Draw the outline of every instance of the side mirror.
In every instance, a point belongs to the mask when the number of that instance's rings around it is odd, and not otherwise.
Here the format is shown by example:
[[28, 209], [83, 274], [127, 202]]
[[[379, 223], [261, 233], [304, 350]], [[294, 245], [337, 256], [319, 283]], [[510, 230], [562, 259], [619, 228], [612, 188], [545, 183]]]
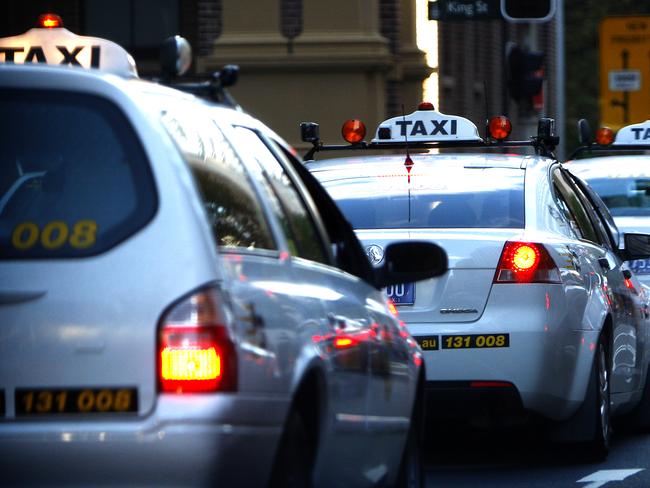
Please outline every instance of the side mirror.
[[592, 140], [592, 134], [589, 123], [586, 119], [580, 119], [578, 122], [578, 138], [580, 145], [587, 145], [591, 144]]
[[650, 234], [632, 233], [626, 233], [624, 236], [624, 244], [625, 248], [622, 250], [623, 258], [625, 261], [639, 259], [650, 258]]
[[376, 285], [382, 289], [390, 285], [418, 281], [439, 276], [445, 273], [448, 269], [448, 261], [446, 252], [439, 246], [433, 243], [421, 241], [407, 241], [390, 244], [385, 248], [383, 266], [376, 270]]
[[160, 61], [163, 77], [170, 79], [183, 75], [189, 70], [192, 59], [192, 50], [188, 41], [182, 37], [177, 35], [168, 38], [162, 43], [160, 51]]

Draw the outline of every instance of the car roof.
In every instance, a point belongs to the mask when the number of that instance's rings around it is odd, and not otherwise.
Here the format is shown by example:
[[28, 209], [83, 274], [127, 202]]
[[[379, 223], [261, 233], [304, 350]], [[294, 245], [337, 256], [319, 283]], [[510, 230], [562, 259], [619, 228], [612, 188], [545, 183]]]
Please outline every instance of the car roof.
[[147, 95], [172, 99], [180, 103], [193, 103], [203, 105], [213, 110], [231, 124], [242, 125], [255, 128], [279, 139], [276, 134], [262, 123], [245, 113], [224, 105], [220, 105], [192, 94], [151, 81], [132, 76], [124, 76], [102, 71], [95, 69], [88, 69], [70, 66], [56, 66], [43, 64], [25, 65], [19, 65], [0, 63], [0, 86], [6, 87], [41, 89], [52, 89], [70, 91], [86, 91], [94, 93], [111, 93], [114, 89], [127, 94], [128, 98], [138, 106], [142, 103], [141, 95]]
[[[417, 169], [418, 174], [435, 175], [446, 168], [462, 169], [493, 168], [519, 170], [544, 162], [548, 163], [553, 161], [547, 158], [538, 156], [507, 154], [434, 153], [427, 153], [409, 154], [414, 163], [413, 172]], [[391, 155], [368, 155], [329, 159], [308, 162], [307, 167], [320, 181], [327, 181], [364, 177], [379, 177], [396, 172], [406, 174], [404, 165], [406, 154], [393, 154]]]
[[572, 172], [584, 179], [599, 178], [607, 177], [610, 178], [626, 178], [646, 176], [650, 175], [650, 155], [611, 155], [573, 160], [566, 163], [566, 167]]

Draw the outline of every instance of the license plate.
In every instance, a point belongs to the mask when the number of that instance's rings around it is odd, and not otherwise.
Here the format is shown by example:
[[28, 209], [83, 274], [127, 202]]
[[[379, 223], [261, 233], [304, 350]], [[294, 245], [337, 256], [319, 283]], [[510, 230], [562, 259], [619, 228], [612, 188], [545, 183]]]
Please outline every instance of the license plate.
[[416, 336], [414, 337], [420, 346], [424, 350], [439, 350], [439, 336], [435, 335], [433, 336]]
[[485, 349], [486, 348], [498, 348], [509, 347], [509, 334], [473, 334], [469, 335], [441, 335], [441, 345], [442, 349], [454, 349], [477, 348]]
[[72, 389], [50, 388], [39, 388], [37, 389], [16, 389], [15, 394], [15, 401], [16, 415], [69, 414], [125, 413], [137, 412], [138, 406], [137, 388], [88, 388]]
[[412, 283], [406, 283], [393, 285], [388, 286], [386, 290], [389, 298], [391, 298], [396, 305], [413, 305], [415, 296], [415, 285]]
[[632, 271], [636, 274], [642, 275], [643, 274], [650, 274], [650, 259], [640, 259], [634, 260], [629, 262], [629, 266]]

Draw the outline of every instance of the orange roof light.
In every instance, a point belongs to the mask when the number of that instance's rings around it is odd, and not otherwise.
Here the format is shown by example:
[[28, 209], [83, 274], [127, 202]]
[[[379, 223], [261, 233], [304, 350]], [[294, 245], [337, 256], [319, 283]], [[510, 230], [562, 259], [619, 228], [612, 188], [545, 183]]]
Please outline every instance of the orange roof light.
[[507, 117], [503, 116], [495, 116], [490, 118], [488, 126], [490, 137], [498, 141], [501, 141], [507, 138], [510, 134], [512, 129], [512, 125], [510, 121]]
[[418, 106], [418, 110], [435, 110], [434, 106], [432, 103], [428, 102], [421, 102]]
[[596, 131], [596, 135], [595, 139], [598, 145], [609, 145], [613, 142], [614, 138], [614, 133], [612, 129], [608, 127], [601, 127]]
[[360, 142], [363, 140], [366, 134], [366, 128], [364, 123], [359, 120], [354, 119], [350, 119], [345, 122], [342, 127], [342, 136], [348, 143], [353, 144]]
[[44, 28], [59, 28], [63, 27], [63, 22], [60, 16], [56, 14], [50, 13], [40, 15], [37, 22], [37, 27]]

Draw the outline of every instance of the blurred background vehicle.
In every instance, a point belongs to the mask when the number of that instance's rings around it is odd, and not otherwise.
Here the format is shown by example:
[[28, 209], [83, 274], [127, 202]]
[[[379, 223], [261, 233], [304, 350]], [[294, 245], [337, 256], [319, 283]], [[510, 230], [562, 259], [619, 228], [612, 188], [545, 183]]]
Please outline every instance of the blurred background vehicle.
[[[579, 124], [582, 144], [572, 155], [573, 159], [569, 161], [571, 171], [589, 183], [607, 206], [618, 228], [625, 232], [637, 232], [646, 233], [650, 232], [650, 154], [646, 151], [650, 149], [649, 122], [634, 124], [624, 127], [615, 135], [611, 129], [603, 127], [597, 130], [596, 139], [592, 144], [592, 136], [586, 120], [582, 119]], [[630, 267], [644, 284], [650, 286], [650, 259], [640, 259], [629, 262]]]

